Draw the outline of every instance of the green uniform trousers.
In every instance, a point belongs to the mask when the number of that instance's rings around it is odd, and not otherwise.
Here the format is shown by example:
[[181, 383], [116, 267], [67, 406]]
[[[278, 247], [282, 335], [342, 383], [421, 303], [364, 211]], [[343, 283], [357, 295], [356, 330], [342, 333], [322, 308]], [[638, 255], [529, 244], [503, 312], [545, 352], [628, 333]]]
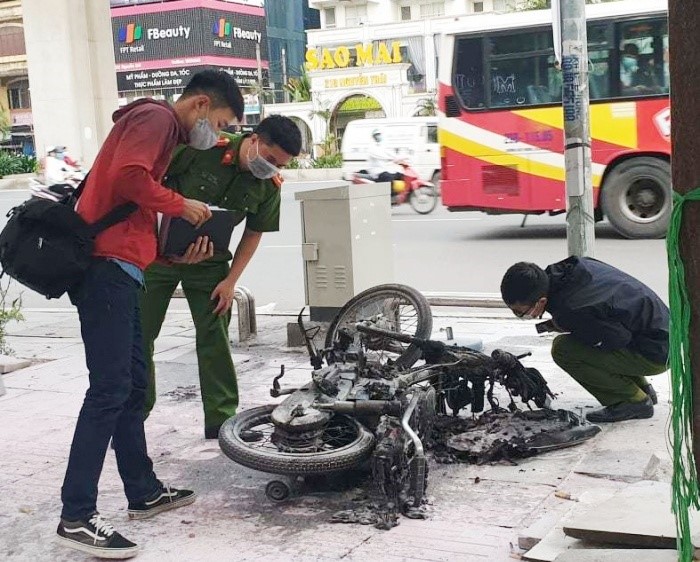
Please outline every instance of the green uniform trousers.
[[565, 371], [598, 400], [604, 407], [622, 402], [632, 403], [645, 401], [647, 395], [642, 389], [648, 384], [645, 376], [657, 375], [667, 370], [666, 365], [655, 363], [632, 351], [625, 349], [608, 352], [583, 344], [570, 335], [559, 335], [554, 340], [551, 352], [555, 363]]
[[238, 405], [238, 392], [236, 374], [231, 354], [229, 335], [230, 313], [220, 316], [212, 313], [219, 299], [211, 301], [211, 295], [216, 286], [227, 276], [229, 269], [228, 262], [209, 261], [199, 264], [166, 266], [154, 263], [145, 271], [145, 287], [141, 299], [141, 312], [145, 354], [150, 375], [145, 407], [145, 416], [149, 414], [156, 401], [156, 393], [154, 355], [154, 343], [160, 332], [173, 293], [180, 282], [189, 305], [196, 330], [196, 345], [201, 393], [204, 408], [205, 428], [216, 428], [235, 413]]

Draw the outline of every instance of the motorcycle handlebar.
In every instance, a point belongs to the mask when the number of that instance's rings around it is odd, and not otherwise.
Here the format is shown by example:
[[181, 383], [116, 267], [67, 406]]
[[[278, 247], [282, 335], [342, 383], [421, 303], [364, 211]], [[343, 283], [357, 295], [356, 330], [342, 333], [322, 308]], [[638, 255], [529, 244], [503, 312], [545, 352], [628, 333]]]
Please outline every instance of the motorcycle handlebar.
[[[355, 326], [358, 332], [371, 335], [384, 337], [407, 344], [414, 344], [424, 350], [432, 350], [451, 349], [442, 342], [418, 338], [405, 334], [395, 332], [359, 323]], [[517, 367], [521, 359], [530, 355], [530, 352], [517, 356], [500, 349], [496, 349], [491, 354], [491, 359], [501, 366], [509, 370]], [[471, 355], [477, 355], [483, 358], [489, 357], [479, 352], [469, 350]], [[464, 351], [468, 348], [459, 348], [460, 351]]]

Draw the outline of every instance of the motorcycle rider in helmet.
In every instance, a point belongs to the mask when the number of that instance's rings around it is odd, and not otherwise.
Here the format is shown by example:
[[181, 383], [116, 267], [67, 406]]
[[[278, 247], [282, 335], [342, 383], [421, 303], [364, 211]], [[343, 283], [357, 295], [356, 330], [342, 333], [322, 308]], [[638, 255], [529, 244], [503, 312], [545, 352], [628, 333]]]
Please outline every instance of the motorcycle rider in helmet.
[[380, 129], [376, 129], [371, 133], [375, 143], [368, 149], [367, 158], [367, 172], [374, 177], [375, 182], [383, 182], [404, 181], [404, 175], [400, 170], [398, 164], [403, 160], [396, 158], [395, 154], [383, 145], [382, 140], [382, 135]]

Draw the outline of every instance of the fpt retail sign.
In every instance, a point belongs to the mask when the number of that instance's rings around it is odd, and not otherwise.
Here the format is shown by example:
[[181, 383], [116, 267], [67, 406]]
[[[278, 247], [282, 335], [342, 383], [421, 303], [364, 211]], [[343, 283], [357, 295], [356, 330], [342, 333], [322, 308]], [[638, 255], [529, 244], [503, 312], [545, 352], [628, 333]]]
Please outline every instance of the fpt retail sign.
[[166, 28], [152, 27], [147, 29], [144, 35], [144, 30], [142, 25], [138, 23], [129, 23], [124, 26], [120, 27], [117, 35], [120, 45], [118, 49], [119, 54], [123, 54], [146, 53], [146, 43], [144, 40], [153, 41], [181, 38], [188, 40], [192, 30], [192, 26], [180, 26], [176, 28]]
[[192, 10], [174, 10], [157, 13], [148, 13], [116, 17], [112, 18], [116, 62], [121, 63], [179, 57], [194, 53], [201, 54], [201, 36], [193, 20]]
[[225, 56], [240, 59], [256, 60], [259, 48], [261, 60], [267, 60], [267, 41], [264, 9], [259, 7], [232, 3], [219, 3], [223, 7], [216, 9], [211, 8], [212, 2], [205, 0], [182, 0], [160, 4], [151, 4], [112, 10], [112, 19], [116, 64], [144, 62], [207, 55]]
[[267, 47], [266, 24], [263, 10], [258, 8], [247, 8], [248, 12], [260, 12], [258, 16], [254, 13], [225, 13], [215, 10], [206, 9], [202, 11], [203, 25], [207, 34], [204, 47], [207, 53], [211, 54], [241, 58], [256, 59], [258, 47], [261, 54], [261, 58], [266, 59], [267, 53]]

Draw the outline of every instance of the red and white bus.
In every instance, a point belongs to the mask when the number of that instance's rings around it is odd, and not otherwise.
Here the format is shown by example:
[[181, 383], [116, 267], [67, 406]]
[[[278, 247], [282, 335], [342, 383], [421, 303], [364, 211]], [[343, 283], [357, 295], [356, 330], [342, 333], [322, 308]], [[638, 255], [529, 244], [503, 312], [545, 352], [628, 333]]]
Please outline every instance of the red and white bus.
[[[562, 95], [562, 74], [555, 58], [550, 9], [506, 14], [488, 14], [459, 18], [442, 37], [439, 64], [439, 138], [442, 152], [441, 183], [443, 203], [452, 211], [484, 211], [488, 213], [560, 213], [566, 209]], [[669, 77], [667, 8], [665, 0], [623, 0], [587, 6], [592, 152], [592, 176], [597, 219], [606, 216], [617, 231], [628, 238], [651, 238], [664, 236], [671, 211]]]

